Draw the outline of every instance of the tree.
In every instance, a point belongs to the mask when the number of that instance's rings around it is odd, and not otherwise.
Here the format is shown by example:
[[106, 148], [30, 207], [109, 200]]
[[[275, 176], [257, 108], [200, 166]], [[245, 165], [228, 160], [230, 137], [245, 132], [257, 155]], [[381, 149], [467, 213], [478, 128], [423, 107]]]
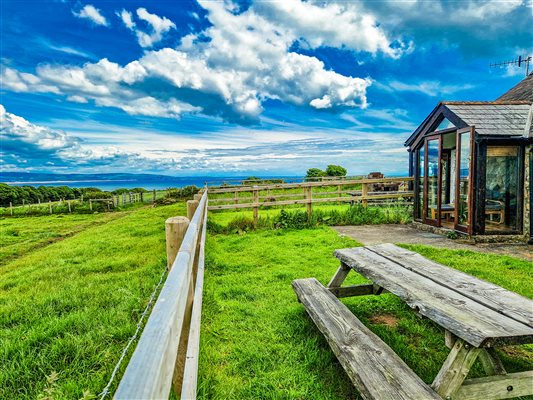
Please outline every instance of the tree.
[[307, 170], [306, 177], [309, 178], [314, 178], [319, 177], [326, 176], [326, 173], [320, 169], [318, 168], [311, 168]]
[[347, 171], [344, 167], [337, 165], [328, 165], [326, 171], [326, 175], [329, 176], [346, 176], [347, 172]]

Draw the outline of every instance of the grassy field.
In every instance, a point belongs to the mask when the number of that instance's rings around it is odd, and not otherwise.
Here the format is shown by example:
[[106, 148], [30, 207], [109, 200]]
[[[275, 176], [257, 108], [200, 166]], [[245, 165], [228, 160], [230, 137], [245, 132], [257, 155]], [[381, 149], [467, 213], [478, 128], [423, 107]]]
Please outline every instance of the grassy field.
[[118, 218], [128, 215], [128, 212], [118, 212], [116, 213], [82, 214], [61, 215], [43, 216], [23, 218], [0, 218], [0, 266], [16, 258], [27, 254], [35, 249], [66, 238], [87, 229], [92, 226], [104, 224]]
[[[185, 214], [184, 203], [171, 206], [141, 209], [130, 213], [80, 216], [18, 218], [0, 221], [3, 231], [19, 233], [2, 238], [3, 243], [9, 243], [7, 253], [18, 256], [0, 267], [0, 384], [0, 399], [33, 399], [40, 398], [67, 399], [90, 398], [102, 391], [123, 348], [133, 333], [140, 315], [166, 266], [164, 222], [167, 217]], [[51, 235], [69, 236], [59, 241], [47, 242]], [[31, 248], [32, 241], [40, 243]]]
[[[206, 249], [207, 261], [202, 327], [199, 390], [199, 399], [358, 399], [358, 395], [323, 338], [296, 299], [291, 287], [291, 281], [298, 278], [314, 276], [326, 285], [338, 266], [338, 261], [331, 255], [334, 249], [358, 245], [354, 241], [341, 237], [330, 228], [322, 227], [317, 229], [297, 230], [264, 230], [236, 235], [211, 235]], [[344, 303], [368, 326], [396, 351], [419, 376], [430, 384], [448, 354], [442, 329], [426, 319], [420, 319], [399, 299], [391, 295], [343, 299]], [[428, 257], [491, 281], [529, 297], [533, 297], [533, 281], [531, 263], [509, 257], [480, 254], [472, 252], [436, 249], [423, 246], [408, 246]], [[508, 347], [500, 352], [508, 371], [530, 369], [533, 362], [533, 348], [529, 346]], [[364, 283], [363, 277], [352, 272], [346, 283]], [[476, 365], [472, 372], [474, 376], [482, 375], [480, 366]]]
[[[125, 212], [0, 219], [0, 399], [64, 399], [93, 398], [102, 391], [152, 292], [166, 266], [164, 221], [168, 216], [185, 215], [185, 203], [170, 206], [129, 210]], [[358, 399], [358, 395], [321, 335], [296, 299], [290, 284], [293, 279], [313, 276], [326, 284], [339, 264], [332, 254], [333, 250], [358, 245], [353, 240], [340, 236], [326, 225], [311, 229], [265, 229], [208, 235], [199, 384], [199, 399]], [[447, 355], [442, 330], [426, 319], [420, 319], [394, 295], [343, 300], [357, 316], [393, 348], [425, 381], [430, 382]], [[509, 257], [481, 254], [464, 251], [435, 249], [425, 246], [405, 246], [430, 258], [488, 280], [529, 297], [533, 297], [533, 272], [530, 263]], [[503, 349], [501, 354], [509, 372], [533, 367], [533, 349], [530, 345]], [[245, 213], [210, 213], [210, 218], [221, 224], [231, 223], [237, 214], [248, 219]], [[361, 283], [365, 280], [353, 272], [346, 283]], [[321, 206], [325, 212], [338, 212], [340, 205]], [[280, 209], [264, 210], [275, 218]], [[477, 365], [473, 374], [482, 373]]]

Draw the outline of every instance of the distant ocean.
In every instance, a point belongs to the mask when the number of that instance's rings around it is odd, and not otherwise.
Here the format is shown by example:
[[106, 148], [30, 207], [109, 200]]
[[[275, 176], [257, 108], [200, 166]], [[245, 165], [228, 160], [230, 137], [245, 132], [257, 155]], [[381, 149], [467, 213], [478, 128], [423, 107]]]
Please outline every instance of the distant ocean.
[[2, 173], [0, 176], [0, 182], [15, 186], [66, 186], [74, 188], [85, 187], [94, 187], [102, 190], [109, 191], [122, 188], [135, 188], [156, 189], [160, 190], [170, 188], [178, 188], [193, 185], [201, 188], [206, 182], [210, 185], [217, 185], [239, 181], [247, 178], [249, 176], [235, 177], [208, 177], [204, 176], [188, 177], [176, 177], [161, 175], [152, 175], [144, 174], [140, 175], [130, 174], [106, 174], [102, 175], [82, 174], [69, 175], [63, 174], [59, 175], [47, 174], [17, 173]]

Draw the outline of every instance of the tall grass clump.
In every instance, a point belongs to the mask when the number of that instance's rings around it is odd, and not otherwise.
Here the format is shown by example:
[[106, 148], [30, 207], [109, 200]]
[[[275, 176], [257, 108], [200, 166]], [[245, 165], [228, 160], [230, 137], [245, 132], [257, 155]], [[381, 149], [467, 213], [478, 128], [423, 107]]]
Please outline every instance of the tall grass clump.
[[406, 224], [411, 220], [412, 212], [412, 208], [408, 206], [371, 207], [364, 207], [360, 204], [347, 208], [321, 209], [314, 210], [309, 216], [306, 211], [301, 209], [283, 209], [278, 213], [272, 216], [260, 217], [256, 227], [254, 227], [253, 219], [247, 216], [239, 215], [224, 224], [211, 220], [208, 221], [208, 228], [211, 233], [241, 233], [251, 231], [255, 229], [306, 229], [313, 228], [324, 225], [329, 226], [358, 225], [387, 224]]

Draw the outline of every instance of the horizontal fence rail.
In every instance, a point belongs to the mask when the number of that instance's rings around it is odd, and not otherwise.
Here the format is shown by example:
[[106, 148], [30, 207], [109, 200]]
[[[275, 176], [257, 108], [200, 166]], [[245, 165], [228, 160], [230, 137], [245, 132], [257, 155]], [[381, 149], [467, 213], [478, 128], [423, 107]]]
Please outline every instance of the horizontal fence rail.
[[[184, 235], [167, 277], [137, 345], [114, 396], [115, 399], [151, 399], [168, 398], [172, 388], [177, 397], [192, 399], [196, 398], [196, 385], [197, 381], [201, 307], [203, 280], [207, 209], [208, 201], [207, 190], [203, 190], [192, 200], [187, 203], [190, 221], [185, 231], [183, 223], [187, 224], [187, 217], [167, 219], [167, 253], [170, 261], [175, 243], [168, 243], [170, 237], [179, 240], [180, 232]], [[175, 222], [182, 225], [177, 227], [171, 225]]]
[[[365, 208], [369, 203], [376, 204], [387, 200], [402, 201], [411, 201], [414, 194], [410, 187], [413, 177], [392, 177], [371, 179], [367, 178], [347, 180], [331, 180], [320, 182], [310, 182], [279, 184], [270, 184], [250, 186], [220, 187], [209, 188], [210, 202], [209, 210], [253, 209], [254, 225], [258, 223], [258, 209], [262, 207], [294, 205], [306, 205], [308, 214], [312, 213], [312, 204], [318, 204], [346, 202], [353, 204], [359, 201]], [[327, 188], [322, 192], [320, 188]]]

